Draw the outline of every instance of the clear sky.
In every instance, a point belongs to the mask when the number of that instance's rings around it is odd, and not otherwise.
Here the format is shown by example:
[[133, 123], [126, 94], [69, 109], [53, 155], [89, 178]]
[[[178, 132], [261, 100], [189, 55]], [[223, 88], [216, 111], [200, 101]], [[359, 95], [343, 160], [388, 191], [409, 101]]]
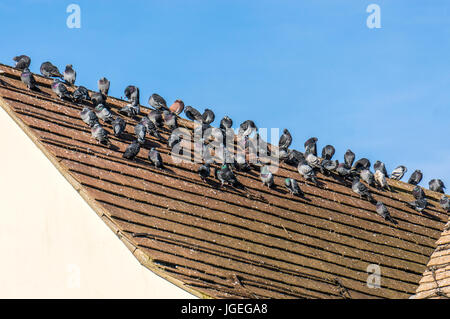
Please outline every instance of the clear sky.
[[[77, 84], [96, 90], [96, 82], [102, 75], [111, 80], [110, 95], [121, 97], [126, 86], [132, 84], [141, 89], [141, 104], [146, 105], [149, 96], [156, 91], [170, 103], [179, 98], [202, 111], [210, 107], [216, 112], [216, 127], [223, 115], [229, 115], [237, 125], [252, 118], [259, 127], [289, 129], [294, 137], [293, 147], [303, 151], [303, 141], [312, 136], [318, 137], [319, 152], [325, 144], [336, 146], [336, 156], [341, 162], [348, 147], [360, 157], [384, 161], [389, 172], [401, 163], [409, 168], [404, 181], [416, 169], [421, 169], [425, 175], [421, 185], [428, 187], [430, 178], [440, 178], [450, 187], [450, 0], [421, 1], [417, 0], [374, 1], [346, 0], [161, 0], [123, 1], [1, 0], [0, 5], [1, 46], [0, 62], [12, 65], [12, 56], [25, 53], [32, 58], [31, 70], [38, 73], [41, 62], [49, 60], [63, 70], [66, 64], [72, 64], [78, 73]], [[71, 2], [81, 7], [81, 28], [68, 29], [66, 8]], [[369, 15], [365, 9], [371, 4], [378, 4], [381, 10], [381, 28], [368, 29], [366, 22]]]

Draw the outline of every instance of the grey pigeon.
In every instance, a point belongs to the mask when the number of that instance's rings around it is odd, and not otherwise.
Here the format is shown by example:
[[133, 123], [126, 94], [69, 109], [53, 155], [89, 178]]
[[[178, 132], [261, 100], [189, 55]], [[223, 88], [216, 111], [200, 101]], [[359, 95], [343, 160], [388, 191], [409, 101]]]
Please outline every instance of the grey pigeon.
[[91, 130], [92, 137], [102, 144], [107, 145], [109, 145], [108, 133], [99, 123], [95, 123]]
[[106, 104], [106, 99], [104, 95], [100, 92], [94, 92], [91, 94], [91, 98], [90, 98], [92, 102], [94, 107], [101, 104], [104, 105]]
[[378, 186], [382, 189], [386, 189], [391, 190], [391, 189], [387, 182], [386, 177], [382, 171], [380, 170], [376, 170], [374, 176], [375, 181]]
[[426, 199], [427, 198], [421, 198], [411, 202], [407, 202], [407, 205], [419, 212], [421, 212], [427, 207], [428, 203]]
[[137, 156], [139, 152], [141, 147], [140, 145], [141, 144], [136, 141], [133, 142], [133, 143], [129, 145], [121, 157], [132, 160], [133, 159]]
[[373, 198], [369, 191], [369, 189], [362, 183], [360, 181], [358, 177], [355, 177], [352, 183], [352, 191], [359, 195], [360, 197], [364, 197], [368, 198], [368, 200], [372, 202], [373, 200]]
[[292, 137], [288, 129], [284, 128], [283, 133], [280, 137], [278, 145], [280, 149], [288, 149], [292, 142]]
[[137, 124], [136, 124], [134, 128], [134, 131], [137, 137], [137, 141], [141, 144], [144, 144], [145, 142], [145, 136], [147, 132], [146, 126], [142, 123], [141, 122]]
[[80, 116], [83, 121], [84, 122], [92, 128], [97, 122], [98, 124], [98, 119], [95, 113], [90, 108], [86, 107], [84, 107], [80, 113]]
[[63, 78], [66, 82], [67, 83], [73, 86], [76, 80], [76, 72], [71, 64], [69, 64], [68, 66], [67, 64], [63, 74]]
[[148, 114], [147, 116], [150, 120], [157, 128], [161, 128], [163, 126], [164, 122], [161, 111], [157, 110], [151, 110]]
[[374, 186], [374, 180], [375, 182], [374, 175], [370, 170], [366, 169], [365, 169], [360, 172], [360, 178], [370, 186]]
[[327, 160], [331, 160], [335, 153], [335, 148], [331, 145], [326, 145], [322, 150], [322, 158]]
[[58, 68], [51, 63], [49, 62], [45, 62], [41, 64], [40, 70], [41, 74], [48, 78], [51, 77], [56, 77], [63, 78], [63, 75], [59, 72]]
[[444, 211], [450, 212], [450, 199], [446, 195], [442, 195], [439, 202], [441, 207]]
[[394, 221], [391, 216], [386, 206], [382, 202], [378, 201], [376, 204], [376, 210], [377, 214], [384, 218], [387, 221], [394, 222]]
[[201, 123], [202, 123], [203, 119], [202, 114], [196, 109], [191, 106], [186, 106], [184, 110], [186, 117], [191, 120], [194, 121]]
[[345, 178], [350, 176], [351, 174], [351, 170], [346, 166], [348, 165], [344, 163], [340, 163], [337, 168], [336, 171], [339, 175]]
[[136, 106], [140, 104], [140, 97], [139, 90], [136, 86], [130, 85], [126, 87], [124, 91], [125, 97], [130, 101], [132, 106]]
[[95, 108], [94, 110], [98, 118], [105, 122], [110, 123], [114, 120], [114, 118], [109, 108], [108, 108], [102, 104], [98, 104]]
[[311, 137], [304, 143], [305, 151], [305, 156], [308, 154], [312, 154], [315, 156], [317, 156], [317, 143], [318, 139], [315, 137]]
[[140, 108], [139, 104], [135, 105], [128, 104], [121, 108], [119, 112], [123, 114], [125, 114], [129, 117], [133, 118], [134, 117], [140, 113]]
[[299, 196], [303, 196], [303, 193], [300, 188], [297, 181], [294, 179], [290, 178], [286, 178], [285, 181], [285, 187], [289, 190], [292, 195]]
[[286, 164], [294, 166], [298, 166], [300, 162], [305, 160], [304, 154], [294, 149], [289, 151], [287, 157], [284, 161]]
[[166, 100], [159, 95], [155, 93], [151, 95], [148, 102], [151, 106], [158, 110], [169, 110], [169, 108], [167, 106]]
[[164, 110], [162, 114], [163, 120], [164, 118], [164, 123], [171, 131], [177, 128], [178, 128], [177, 116], [173, 113], [167, 110]]
[[107, 96], [110, 88], [110, 81], [105, 77], [103, 77], [99, 79], [97, 83], [98, 84], [98, 88], [99, 92], [103, 94], [105, 96]]
[[415, 199], [418, 199], [425, 198], [425, 194], [423, 190], [420, 186], [415, 186], [413, 190], [412, 189], [412, 193]]
[[162, 158], [159, 152], [153, 147], [149, 150], [148, 157], [149, 161], [154, 164], [156, 168], [163, 168], [163, 163]]
[[83, 86], [79, 86], [73, 93], [73, 100], [78, 103], [82, 102], [84, 100], [88, 101], [90, 100], [89, 91]]
[[407, 168], [405, 166], [401, 165], [400, 165], [392, 171], [390, 178], [396, 180], [401, 180], [406, 172], [407, 172]]
[[255, 124], [252, 120], [247, 120], [240, 124], [239, 130], [238, 132], [240, 136], [244, 136], [245, 137], [250, 135], [257, 131], [257, 128]]
[[313, 168], [305, 161], [301, 161], [298, 166], [297, 168], [299, 173], [300, 173], [305, 180], [309, 180], [315, 183], [317, 183], [317, 180], [315, 172]]
[[429, 183], [429, 188], [432, 192], [433, 191], [441, 193], [444, 193], [444, 189], [446, 188], [442, 180], [438, 179], [432, 179]]
[[230, 168], [228, 164], [223, 164], [220, 169], [216, 169], [215, 172], [215, 176], [221, 183], [222, 187], [225, 183], [233, 186], [237, 184], [237, 180], [236, 177], [233, 172]]
[[202, 164], [198, 169], [198, 173], [203, 181], [207, 181], [206, 180], [210, 175], [210, 164], [208, 163], [204, 163], [206, 164]]
[[226, 132], [226, 130], [231, 128], [233, 124], [233, 122], [231, 118], [227, 116], [224, 116], [220, 122], [220, 129], [225, 130]]
[[140, 122], [140, 123], [144, 125], [148, 134], [158, 139], [162, 139], [160, 134], [159, 134], [157, 129], [154, 123], [147, 117], [143, 117]]
[[415, 170], [410, 177], [408, 181], [409, 184], [415, 185], [419, 184], [422, 179], [423, 175], [421, 171], [419, 170]]
[[64, 84], [57, 79], [55, 79], [51, 86], [52, 89], [55, 94], [61, 99], [71, 99], [71, 95]]
[[348, 168], [351, 168], [355, 159], [355, 155], [349, 148], [344, 155], [344, 162]]
[[126, 123], [125, 120], [118, 116], [117, 116], [111, 124], [113, 128], [114, 134], [116, 137], [120, 137], [123, 132], [124, 132], [126, 127]]
[[375, 173], [378, 169], [379, 170], [383, 173], [385, 177], [388, 177], [387, 171], [385, 167], [385, 164], [382, 162], [378, 160], [374, 163], [374, 167]]
[[306, 158], [305, 158], [307, 163], [313, 168], [320, 168], [320, 162], [319, 158], [311, 153], [304, 154], [306, 154]]
[[265, 165], [261, 167], [260, 174], [260, 178], [263, 184], [263, 185], [267, 185], [268, 188], [272, 187], [273, 183], [274, 183], [274, 179], [273, 175], [270, 171], [270, 167], [266, 165]]
[[325, 159], [321, 162], [320, 167], [322, 174], [329, 174], [330, 172], [335, 171], [338, 167], [339, 163], [337, 160], [333, 160]]
[[16, 62], [15, 64], [15, 68], [21, 70], [28, 69], [31, 63], [31, 60], [29, 56], [23, 55], [18, 55], [20, 56], [16, 56], [12, 59]]
[[36, 82], [36, 81], [33, 75], [28, 68], [24, 68], [23, 72], [21, 74], [21, 81], [26, 85], [28, 89], [33, 90], [37, 89]]
[[288, 158], [289, 154], [289, 150], [284, 148], [280, 148], [278, 149], [279, 159], [280, 161], [284, 161]]
[[172, 150], [176, 145], [180, 143], [182, 138], [181, 138], [180, 134], [179, 134], [175, 131], [173, 132], [172, 132], [167, 141], [167, 146]]
[[202, 119], [203, 123], [207, 124], [211, 124], [215, 120], [215, 116], [214, 112], [210, 109], [205, 109], [204, 113], [202, 115]]

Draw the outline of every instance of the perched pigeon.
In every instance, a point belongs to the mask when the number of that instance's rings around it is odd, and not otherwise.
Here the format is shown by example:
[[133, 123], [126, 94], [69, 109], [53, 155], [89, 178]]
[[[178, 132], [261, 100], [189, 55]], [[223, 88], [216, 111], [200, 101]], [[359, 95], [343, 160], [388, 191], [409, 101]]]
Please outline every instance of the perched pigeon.
[[327, 160], [331, 160], [335, 153], [335, 148], [331, 145], [326, 145], [322, 150], [322, 158]]
[[165, 99], [163, 98], [159, 95], [155, 93], [151, 95], [148, 101], [149, 105], [150, 105], [156, 109], [161, 111], [164, 110], [168, 110], [168, 108]]
[[233, 186], [237, 184], [237, 180], [233, 172], [230, 168], [228, 164], [223, 164], [220, 169], [216, 169], [215, 172], [215, 176], [221, 183], [222, 187], [225, 183]]
[[148, 157], [149, 161], [154, 164], [156, 168], [163, 168], [163, 163], [162, 158], [159, 152], [153, 147], [149, 150]]
[[370, 161], [366, 158], [362, 158], [360, 159], [354, 163], [353, 169], [359, 172], [364, 169], [370, 169], [370, 165], [371, 167]]
[[262, 167], [261, 166], [260, 174], [260, 178], [263, 184], [268, 186], [268, 188], [272, 187], [273, 183], [274, 183], [274, 179], [273, 175], [270, 171], [270, 167], [266, 165]]
[[407, 205], [419, 212], [421, 212], [427, 207], [428, 203], [426, 199], [427, 198], [421, 198], [411, 202], [407, 202]]
[[355, 159], [355, 155], [349, 148], [344, 155], [344, 161], [345, 165], [349, 168], [351, 168]]
[[382, 162], [377, 160], [374, 164], [374, 168], [375, 172], [379, 170], [383, 174], [384, 174], [385, 177], [388, 177], [387, 171], [385, 167], [385, 164]]
[[415, 170], [410, 177], [408, 181], [409, 184], [415, 185], [419, 184], [422, 179], [423, 175], [421, 171], [419, 170]]
[[298, 166], [300, 162], [304, 161], [305, 159], [304, 154], [296, 150], [290, 150], [288, 153], [287, 157], [284, 161], [286, 164], [294, 166]]
[[191, 106], [186, 106], [184, 110], [186, 117], [191, 120], [194, 121], [201, 123], [202, 123], [203, 119], [202, 114], [196, 109]]
[[24, 68], [23, 72], [21, 74], [21, 81], [26, 85], [28, 89], [33, 90], [37, 89], [36, 82], [36, 81], [33, 75], [28, 68]]
[[444, 193], [444, 189], [446, 188], [442, 180], [438, 179], [432, 179], [429, 183], [429, 188], [432, 192], [433, 191], [441, 193]]
[[126, 97], [131, 103], [132, 106], [136, 106], [140, 104], [140, 100], [139, 89], [135, 86], [130, 85], [125, 88], [124, 93]]
[[404, 175], [407, 171], [407, 168], [405, 166], [401, 165], [392, 171], [390, 178], [396, 180], [401, 180]]
[[313, 168], [312, 168], [305, 160], [300, 162], [297, 168], [299, 173], [300, 173], [305, 180], [310, 180], [315, 183], [317, 183], [317, 180], [315, 172]]
[[443, 195], [440, 199], [440, 201], [439, 202], [442, 209], [448, 212], [450, 212], [450, 198], [445, 195]]
[[394, 222], [394, 221], [391, 216], [387, 208], [382, 202], [378, 201], [376, 204], [376, 210], [377, 214], [384, 218], [387, 221]]
[[66, 82], [67, 83], [73, 86], [76, 80], [76, 72], [71, 64], [70, 64], [68, 65], [67, 65], [63, 74], [63, 78]]
[[303, 196], [303, 193], [300, 188], [297, 181], [294, 179], [290, 178], [286, 178], [285, 181], [285, 185], [292, 195], [299, 196]]
[[147, 132], [146, 126], [141, 122], [135, 125], [137, 126], [134, 127], [134, 131], [137, 137], [137, 141], [141, 144], [144, 144], [145, 142], [145, 136]]
[[233, 122], [231, 118], [227, 116], [224, 116], [220, 122], [220, 129], [224, 130], [231, 129]]
[[169, 111], [165, 110], [164, 110], [162, 115], [164, 120], [165, 125], [170, 129], [168, 130], [173, 130], [177, 128], [178, 126], [177, 120], [177, 116], [173, 113]]
[[415, 187], [412, 191], [412, 193], [414, 197], [416, 200], [419, 199], [425, 198], [425, 194], [423, 190], [420, 186], [415, 186]]
[[157, 109], [158, 110], [151, 110], [148, 114], [147, 116], [150, 120], [157, 128], [161, 128], [163, 126], [164, 122], [161, 111]]
[[374, 176], [376, 184], [382, 189], [386, 189], [391, 190], [391, 189], [387, 182], [386, 177], [382, 171], [380, 170], [376, 170]]
[[210, 124], [215, 121], [215, 116], [214, 112], [210, 109], [205, 109], [204, 113], [202, 115], [202, 122], [206, 124]]
[[360, 172], [360, 178], [370, 186], [374, 186], [374, 180], [375, 182], [374, 175], [370, 170], [366, 169], [365, 169]]
[[106, 104], [106, 97], [100, 92], [93, 92], [91, 95], [91, 100], [94, 106], [94, 107], [101, 104], [104, 105]]
[[90, 100], [89, 91], [83, 86], [79, 86], [73, 93], [73, 100], [78, 103], [82, 102], [84, 100], [88, 101]]
[[351, 171], [347, 166], [347, 164], [343, 163], [339, 163], [338, 168], [337, 166], [336, 172], [341, 176], [345, 178], [350, 176], [351, 175]]
[[185, 106], [183, 101], [178, 99], [169, 107], [169, 110], [173, 113], [177, 115], [181, 114], [183, 111]]
[[127, 148], [123, 154], [123, 158], [129, 159], [131, 160], [135, 158], [138, 154], [140, 150], [140, 143], [139, 143], [136, 141], [135, 141], [127, 147]]
[[71, 99], [71, 95], [64, 84], [57, 79], [55, 79], [51, 86], [54, 93], [61, 99], [65, 98], [67, 99]]
[[92, 136], [94, 138], [99, 142], [102, 144], [107, 145], [109, 145], [108, 133], [99, 123], [95, 123], [91, 130]]
[[207, 181], [206, 180], [210, 175], [210, 164], [208, 163], [204, 163], [206, 164], [202, 164], [198, 169], [198, 173], [203, 181]]
[[83, 121], [84, 122], [92, 128], [94, 125], [98, 123], [98, 119], [95, 113], [90, 108], [86, 107], [84, 107], [80, 113], [80, 116]]
[[239, 130], [238, 132], [240, 136], [244, 136], [245, 137], [249, 136], [258, 130], [255, 124], [252, 120], [247, 120], [240, 124]]
[[22, 70], [28, 69], [31, 63], [31, 58], [25, 55], [19, 55], [21, 56], [16, 56], [12, 59], [16, 62], [15, 64], [15, 68]]
[[338, 167], [339, 163], [337, 160], [333, 160], [325, 159], [321, 162], [320, 167], [322, 174], [329, 174], [330, 172], [335, 171]]
[[318, 139], [315, 137], [313, 137], [309, 139], [304, 143], [305, 151], [305, 156], [308, 154], [312, 154], [315, 156], [317, 156], [317, 143]]
[[49, 62], [43, 62], [40, 68], [40, 73], [46, 77], [56, 77], [63, 78], [63, 75], [59, 72], [58, 68]]
[[158, 139], [161, 139], [161, 137], [157, 130], [157, 129], [154, 123], [147, 117], [143, 117], [140, 122], [140, 124], [144, 125], [145, 128], [147, 133], [151, 136], [152, 136]]
[[373, 198], [368, 189], [363, 183], [361, 183], [358, 177], [355, 177], [352, 183], [352, 190], [361, 197], [367, 197], [369, 201], [373, 201]]
[[283, 133], [280, 138], [278, 144], [279, 148], [286, 149], [288, 149], [292, 142], [292, 137], [288, 129], [284, 128]]
[[103, 94], [105, 96], [107, 96], [110, 88], [110, 81], [105, 77], [103, 77], [99, 79], [97, 85], [98, 83], [98, 88], [99, 92]]
[[105, 122], [110, 123], [114, 120], [114, 118], [109, 108], [106, 107], [102, 104], [98, 104], [95, 108], [94, 110], [98, 118]]
[[167, 146], [172, 150], [176, 145], [180, 143], [182, 139], [180, 135], [175, 131], [173, 132], [172, 132], [167, 141]]
[[306, 158], [306, 162], [313, 168], [320, 168], [320, 162], [319, 158], [311, 153], [304, 153], [307, 154], [305, 160]]
[[140, 108], [139, 104], [135, 105], [128, 104], [121, 108], [119, 112], [128, 116], [129, 117], [133, 118], [134, 117], [140, 113]]
[[111, 124], [113, 128], [114, 134], [116, 137], [120, 137], [121, 135], [125, 130], [126, 124], [125, 120], [118, 116], [117, 116]]

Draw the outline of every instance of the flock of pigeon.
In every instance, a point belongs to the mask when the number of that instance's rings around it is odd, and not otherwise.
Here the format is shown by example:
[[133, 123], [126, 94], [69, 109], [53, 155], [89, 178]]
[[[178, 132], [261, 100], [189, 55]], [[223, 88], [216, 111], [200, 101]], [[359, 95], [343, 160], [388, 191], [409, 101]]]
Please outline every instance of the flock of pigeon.
[[[389, 177], [383, 162], [377, 161], [373, 164], [374, 174], [371, 170], [371, 162], [366, 158], [358, 159], [355, 163], [355, 155], [351, 150], [347, 150], [342, 163], [332, 159], [336, 149], [331, 145], [326, 145], [322, 150], [321, 159], [317, 153], [317, 137], [312, 137], [304, 143], [305, 150], [303, 153], [290, 148], [293, 137], [286, 128], [278, 141], [279, 159], [289, 165], [297, 167], [299, 174], [307, 181], [318, 184], [316, 173], [320, 171], [324, 175], [337, 177], [350, 186], [353, 192], [375, 204], [377, 213], [386, 220], [395, 223], [387, 208], [382, 202], [374, 200], [368, 186], [375, 187], [381, 190], [391, 190], [385, 178]], [[78, 86], [72, 94], [65, 85], [75, 86], [76, 73], [71, 65], [67, 65], [62, 75], [56, 66], [48, 62], [43, 62], [40, 69], [43, 76], [54, 79], [51, 88], [59, 98], [79, 103], [86, 101], [92, 101], [92, 108], [85, 105], [80, 114], [81, 119], [91, 128], [92, 137], [104, 145], [110, 145], [107, 132], [101, 125], [99, 120], [111, 124], [115, 136], [120, 137], [125, 130], [126, 122], [121, 116], [114, 116], [106, 104], [110, 83], [105, 77], [98, 80], [98, 92], [90, 93], [84, 86]], [[196, 123], [203, 133], [215, 119], [215, 113], [208, 108], [202, 113], [190, 106], [185, 107], [183, 101], [177, 100], [168, 108], [165, 99], [155, 93], [149, 99], [149, 103], [153, 108], [147, 116], [143, 117], [134, 128], [136, 140], [128, 146], [123, 154], [124, 158], [132, 160], [138, 154], [147, 134], [162, 140], [159, 132], [165, 124], [171, 133], [166, 143], [171, 150], [181, 141], [181, 137], [173, 131], [178, 127], [177, 118], [183, 111], [188, 118]], [[244, 160], [243, 162], [234, 161], [230, 163], [226, 161], [216, 169], [214, 176], [220, 183], [235, 186], [239, 183], [233, 171], [249, 171], [258, 167], [262, 183], [270, 188], [274, 185], [274, 178], [269, 166], [258, 161], [258, 165], [252, 165]], [[415, 186], [412, 192], [415, 200], [406, 204], [420, 212], [429, 205], [423, 190], [419, 185], [423, 176], [421, 170], [415, 170], [407, 182]], [[245, 148], [254, 147], [261, 149], [261, 139], [259, 139], [258, 129], [253, 121], [247, 120], [240, 125], [237, 136], [244, 139]], [[125, 97], [131, 102], [119, 111], [122, 115], [134, 118], [140, 113], [139, 89], [131, 85], [124, 90]], [[39, 90], [29, 67], [31, 60], [28, 56], [23, 55], [12, 58], [16, 62], [15, 68], [22, 70], [21, 79], [30, 90]], [[203, 138], [200, 142], [202, 148], [203, 162], [197, 170], [203, 181], [207, 181], [211, 174], [211, 165], [215, 163], [207, 143]], [[444, 193], [444, 183], [439, 179], [434, 179], [429, 182], [429, 189], [443, 194], [439, 204], [445, 211], [450, 212], [450, 200]], [[230, 136], [234, 136], [233, 121], [226, 115], [220, 122], [220, 133], [223, 141]], [[285, 178], [285, 187], [295, 196], [304, 196], [297, 181], [292, 178]], [[148, 160], [158, 168], [163, 168], [163, 162], [160, 153], [154, 148], [149, 149]], [[390, 175], [390, 179], [401, 180], [407, 171], [406, 166], [398, 166]], [[254, 132], [259, 144], [255, 144], [250, 137]]]

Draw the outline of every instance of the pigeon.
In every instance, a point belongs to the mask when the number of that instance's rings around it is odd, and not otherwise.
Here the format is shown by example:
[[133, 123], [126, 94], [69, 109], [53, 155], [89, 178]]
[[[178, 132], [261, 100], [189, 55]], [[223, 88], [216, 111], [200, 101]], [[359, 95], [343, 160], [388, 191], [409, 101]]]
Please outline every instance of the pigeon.
[[155, 125], [148, 117], [143, 117], [140, 122], [142, 124], [143, 124], [146, 130], [149, 135], [154, 137], [158, 139], [162, 139], [160, 134], [159, 134]]
[[382, 189], [386, 189], [391, 190], [391, 189], [387, 182], [386, 177], [382, 171], [380, 170], [376, 170], [374, 176], [375, 181], [378, 186]]
[[315, 183], [317, 183], [317, 179], [314, 171], [312, 167], [304, 160], [300, 162], [297, 168], [299, 173], [300, 173], [305, 180], [310, 180]]
[[224, 116], [220, 122], [220, 129], [224, 130], [231, 129], [233, 122], [231, 118], [227, 116]]
[[147, 116], [150, 120], [157, 128], [161, 128], [163, 126], [164, 122], [161, 111], [158, 109], [156, 110], [151, 110], [148, 114]]
[[369, 160], [366, 158], [362, 158], [360, 159], [354, 163], [353, 169], [358, 172], [359, 172], [364, 169], [369, 169], [371, 165]]
[[180, 134], [179, 134], [175, 131], [173, 132], [172, 132], [167, 141], [167, 146], [172, 150], [175, 146], [181, 142], [181, 138]]
[[433, 191], [441, 193], [444, 193], [444, 189], [446, 188], [442, 180], [438, 179], [432, 179], [429, 183], [429, 188], [432, 192]]
[[440, 201], [439, 202], [442, 209], [448, 212], [450, 212], [450, 198], [445, 195], [443, 195], [440, 199]]
[[355, 155], [349, 148], [344, 155], [344, 161], [345, 165], [349, 168], [351, 168], [355, 159]]
[[421, 198], [411, 202], [407, 202], [407, 205], [419, 212], [421, 212], [427, 207], [428, 203], [426, 199], [427, 198]]
[[382, 202], [378, 201], [376, 204], [376, 210], [377, 214], [384, 218], [387, 221], [394, 222], [394, 221], [391, 216], [386, 206]]
[[279, 148], [286, 149], [288, 149], [292, 142], [292, 137], [288, 129], [284, 128], [283, 133], [280, 138], [278, 144]]
[[345, 178], [351, 175], [351, 171], [347, 166], [347, 164], [343, 163], [339, 163], [338, 167], [337, 167], [336, 171], [338, 174], [339, 175]]
[[331, 172], [336, 170], [339, 164], [340, 163], [336, 160], [333, 160], [325, 159], [321, 162], [320, 167], [322, 174], [328, 174]]
[[132, 160], [133, 159], [137, 156], [140, 150], [141, 144], [136, 141], [133, 142], [133, 143], [129, 145], [121, 157]]
[[159, 95], [155, 93], [153, 93], [150, 97], [148, 101], [149, 105], [150, 105], [156, 109], [159, 110], [169, 110], [166, 103], [165, 99], [163, 98]]
[[303, 193], [300, 188], [297, 181], [294, 179], [290, 178], [286, 178], [285, 181], [285, 187], [289, 190], [292, 195], [299, 196], [303, 196]]
[[21, 81], [26, 85], [29, 90], [33, 90], [37, 89], [36, 82], [36, 81], [33, 75], [28, 68], [24, 68], [22, 73], [21, 74]]
[[186, 106], [184, 110], [185, 114], [187, 117], [189, 119], [197, 122], [202, 123], [203, 119], [202, 114], [196, 109], [191, 106]]
[[266, 165], [265, 165], [261, 167], [260, 174], [260, 178], [263, 184], [263, 185], [267, 185], [268, 188], [272, 187], [273, 183], [274, 183], [274, 179], [273, 175], [270, 171], [270, 167]]
[[165, 125], [171, 130], [178, 128], [177, 117], [174, 113], [170, 112], [171, 111], [164, 110], [162, 114], [164, 121]]
[[54, 93], [61, 99], [65, 98], [67, 99], [71, 99], [71, 95], [64, 84], [57, 79], [55, 79], [51, 86]]
[[139, 114], [140, 112], [140, 108], [139, 104], [135, 105], [127, 104], [129, 105], [126, 105], [119, 110], [120, 113], [127, 115], [127, 116], [132, 118]]
[[419, 199], [425, 198], [425, 194], [423, 190], [420, 186], [415, 186], [415, 187], [412, 191], [412, 193], [414, 197], [416, 200]]
[[247, 120], [240, 124], [239, 130], [238, 132], [240, 136], [242, 136], [246, 137], [257, 131], [257, 128], [255, 124], [252, 120]]
[[305, 160], [304, 154], [296, 150], [290, 150], [288, 153], [287, 157], [284, 161], [286, 164], [294, 166], [298, 166], [300, 162]]
[[148, 157], [149, 161], [154, 164], [156, 168], [163, 168], [163, 163], [162, 158], [159, 152], [153, 147], [149, 150]]
[[28, 69], [31, 63], [31, 58], [25, 55], [18, 55], [20, 56], [16, 56], [12, 59], [16, 62], [15, 64], [15, 68], [21, 70], [23, 70]]
[[237, 180], [233, 172], [230, 168], [228, 164], [223, 164], [220, 169], [216, 169], [215, 172], [215, 176], [221, 183], [222, 187], [225, 183], [233, 186], [237, 184]]
[[210, 175], [210, 164], [208, 163], [204, 163], [206, 164], [202, 164], [198, 169], [198, 173], [202, 180], [205, 181]]
[[111, 144], [110, 143], [108, 137], [108, 133], [97, 121], [91, 129], [91, 131], [92, 137], [102, 144], [107, 145]]
[[382, 162], [377, 160], [374, 164], [374, 167], [375, 173], [378, 169], [379, 170], [383, 173], [385, 177], [388, 177], [387, 171], [385, 167], [385, 164]]
[[63, 78], [66, 82], [67, 83], [73, 86], [76, 80], [76, 72], [71, 64], [69, 64], [68, 66], [67, 64], [63, 74]]
[[408, 181], [409, 184], [415, 185], [419, 184], [422, 179], [423, 175], [421, 171], [419, 170], [415, 170], [410, 177]]
[[95, 108], [94, 110], [98, 118], [105, 122], [110, 123], [114, 120], [114, 118], [109, 108], [106, 107], [102, 104], [98, 104]]
[[390, 178], [396, 180], [401, 180], [406, 172], [407, 172], [407, 168], [405, 166], [401, 165], [392, 171]]
[[146, 126], [141, 122], [135, 125], [137, 126], [134, 127], [134, 131], [137, 137], [137, 141], [141, 144], [144, 144], [145, 142], [145, 136], [147, 132]]
[[73, 93], [73, 100], [78, 103], [82, 102], [84, 100], [90, 101], [89, 91], [83, 86], [79, 86]]
[[305, 158], [307, 163], [313, 168], [320, 168], [320, 162], [319, 158], [311, 153], [308, 153]]
[[365, 169], [360, 172], [360, 178], [370, 186], [374, 186], [374, 180], [375, 182], [374, 175], [370, 170], [366, 169]]
[[173, 113], [177, 115], [181, 114], [183, 111], [185, 106], [183, 101], [178, 99], [169, 107], [169, 110]]
[[91, 100], [94, 106], [95, 107], [100, 104], [105, 105], [106, 103], [106, 99], [104, 95], [100, 92], [93, 92], [91, 95]]
[[92, 128], [94, 125], [98, 123], [98, 119], [95, 113], [90, 108], [86, 107], [84, 107], [80, 113], [80, 116], [83, 121], [84, 122]]
[[105, 96], [107, 96], [110, 88], [110, 81], [105, 77], [103, 77], [99, 79], [97, 83], [98, 84], [98, 88], [99, 92], [103, 94]]
[[309, 139], [304, 143], [305, 151], [305, 155], [309, 154], [310, 153], [314, 155], [315, 156], [317, 156], [317, 144], [316, 144], [318, 140], [316, 137], [313, 137]]
[[41, 74], [48, 78], [52, 77], [56, 77], [63, 78], [63, 75], [59, 72], [58, 68], [51, 63], [49, 62], [45, 62], [41, 64], [40, 70]]
[[140, 99], [139, 90], [136, 86], [130, 85], [125, 88], [124, 93], [127, 99], [131, 102], [131, 106], [136, 106], [140, 104]]
[[335, 153], [335, 148], [331, 145], [326, 145], [322, 150], [322, 158], [327, 160], [331, 160]]
[[125, 120], [118, 116], [117, 116], [111, 124], [114, 132], [114, 134], [116, 137], [120, 137], [121, 135], [125, 130], [126, 124]]
[[206, 124], [210, 124], [215, 121], [215, 116], [214, 112], [210, 109], [207, 108], [202, 115], [202, 122]]
[[367, 197], [369, 201], [373, 202], [373, 198], [368, 189], [363, 183], [361, 183], [358, 177], [355, 177], [352, 183], [352, 191], [359, 195], [361, 197]]

